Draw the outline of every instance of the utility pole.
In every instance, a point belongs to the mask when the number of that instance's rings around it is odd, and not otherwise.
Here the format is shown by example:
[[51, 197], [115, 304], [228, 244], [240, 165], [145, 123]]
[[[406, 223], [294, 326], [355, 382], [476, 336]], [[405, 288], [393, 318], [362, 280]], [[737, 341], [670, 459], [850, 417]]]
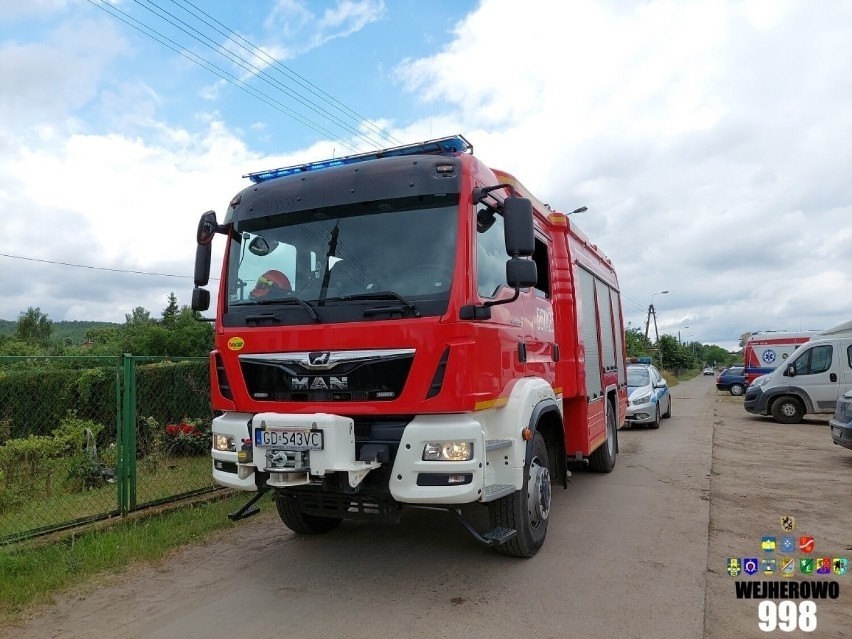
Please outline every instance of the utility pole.
[[651, 303], [649, 304], [646, 322], [645, 339], [646, 347], [650, 348], [648, 339], [649, 335], [649, 330], [651, 318], [653, 316], [657, 348], [659, 361], [661, 370], [663, 367], [663, 360], [662, 349], [660, 348], [658, 327], [657, 326], [657, 321], [655, 309], [653, 302], [654, 296], [658, 294], [668, 294], [669, 290], [665, 290], [652, 294], [651, 299]]

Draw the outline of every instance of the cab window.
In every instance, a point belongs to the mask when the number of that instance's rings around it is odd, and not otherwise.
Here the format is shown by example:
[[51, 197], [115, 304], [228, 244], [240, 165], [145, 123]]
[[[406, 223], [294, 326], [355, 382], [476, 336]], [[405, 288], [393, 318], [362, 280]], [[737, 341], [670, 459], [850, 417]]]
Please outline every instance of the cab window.
[[476, 240], [477, 260], [477, 290], [480, 297], [485, 298], [494, 298], [501, 287], [506, 285], [506, 262], [508, 257], [506, 253], [503, 218], [485, 204], [480, 204], [477, 208], [476, 220], [477, 224]]
[[820, 345], [809, 349], [800, 355], [792, 365], [794, 368], [796, 375], [806, 375], [817, 374], [825, 372], [830, 368], [832, 359], [833, 349], [831, 345]]

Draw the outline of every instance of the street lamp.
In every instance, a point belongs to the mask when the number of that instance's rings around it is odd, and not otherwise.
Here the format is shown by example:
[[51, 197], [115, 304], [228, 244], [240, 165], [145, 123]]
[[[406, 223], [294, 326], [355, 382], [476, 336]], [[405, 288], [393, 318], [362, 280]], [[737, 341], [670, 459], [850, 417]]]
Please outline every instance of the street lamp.
[[690, 327], [688, 326], [683, 326], [682, 329], [679, 329], [678, 332], [678, 344], [681, 345], [682, 345], [681, 336], [681, 331], [683, 329], [687, 329]]
[[653, 297], [657, 295], [668, 294], [669, 292], [668, 290], [664, 290], [659, 292], [651, 294], [651, 306], [653, 306]]

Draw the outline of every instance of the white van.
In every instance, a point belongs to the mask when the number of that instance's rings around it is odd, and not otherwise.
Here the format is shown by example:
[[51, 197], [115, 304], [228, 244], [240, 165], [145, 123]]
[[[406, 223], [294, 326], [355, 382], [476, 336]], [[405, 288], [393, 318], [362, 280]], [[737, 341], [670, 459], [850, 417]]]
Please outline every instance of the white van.
[[846, 392], [852, 389], [852, 320], [820, 333], [794, 351], [783, 365], [778, 367], [770, 374], [757, 379], [746, 391], [744, 406], [748, 412], [763, 415], [772, 415], [776, 422], [789, 424], [801, 422], [805, 414], [834, 413], [837, 401]]

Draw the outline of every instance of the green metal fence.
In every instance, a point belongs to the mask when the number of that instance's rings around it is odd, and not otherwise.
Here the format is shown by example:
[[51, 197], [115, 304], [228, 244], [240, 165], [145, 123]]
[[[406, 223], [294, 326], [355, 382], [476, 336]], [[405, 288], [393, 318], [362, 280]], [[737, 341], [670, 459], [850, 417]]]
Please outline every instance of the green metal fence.
[[211, 479], [210, 428], [213, 415], [209, 399], [208, 358], [172, 358], [127, 356], [117, 357], [0, 357], [0, 545], [106, 518], [126, 515], [135, 510], [216, 489]]

